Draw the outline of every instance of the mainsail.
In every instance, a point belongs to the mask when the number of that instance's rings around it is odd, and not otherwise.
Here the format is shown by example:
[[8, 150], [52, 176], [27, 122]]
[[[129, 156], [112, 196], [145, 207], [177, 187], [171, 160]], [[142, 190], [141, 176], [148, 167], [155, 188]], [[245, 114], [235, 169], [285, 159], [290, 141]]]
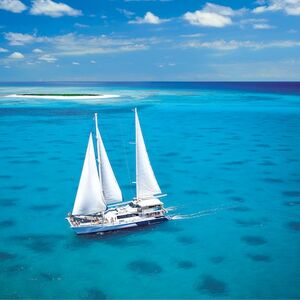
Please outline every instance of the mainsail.
[[136, 141], [136, 199], [143, 199], [151, 197], [157, 194], [161, 194], [161, 191], [153, 171], [146, 148], [143, 137], [137, 112], [137, 109], [135, 109], [135, 119]]
[[98, 176], [95, 156], [93, 142], [92, 138], [92, 134], [90, 133], [89, 139], [84, 162], [80, 180], [73, 209], [72, 214], [75, 215], [86, 215], [95, 213], [103, 211], [107, 208], [103, 200], [101, 183]]
[[97, 142], [98, 164], [98, 170], [100, 179], [102, 183], [102, 187], [104, 198], [106, 204], [110, 204], [122, 201], [122, 194], [119, 186], [110, 163], [103, 141], [98, 128], [97, 114], [95, 114], [96, 136]]

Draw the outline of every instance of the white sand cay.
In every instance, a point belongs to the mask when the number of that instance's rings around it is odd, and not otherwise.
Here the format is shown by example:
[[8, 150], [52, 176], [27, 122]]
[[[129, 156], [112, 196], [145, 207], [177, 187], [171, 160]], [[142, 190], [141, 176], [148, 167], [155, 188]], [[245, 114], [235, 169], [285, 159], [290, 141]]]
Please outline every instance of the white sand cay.
[[73, 94], [67, 95], [69, 94], [64, 95], [48, 94], [10, 94], [5, 96], [5, 97], [14, 98], [18, 98], [37, 99], [47, 99], [66, 100], [70, 100], [99, 99], [105, 99], [116, 98], [120, 97], [120, 95], [108, 94], [102, 94], [96, 95], [98, 94], [84, 95], [71, 95]]

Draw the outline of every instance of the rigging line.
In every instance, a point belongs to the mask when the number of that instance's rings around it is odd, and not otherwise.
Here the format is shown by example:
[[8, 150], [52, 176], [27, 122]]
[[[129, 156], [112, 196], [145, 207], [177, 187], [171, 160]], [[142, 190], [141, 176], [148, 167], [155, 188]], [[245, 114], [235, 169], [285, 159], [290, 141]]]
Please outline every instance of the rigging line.
[[134, 196], [134, 191], [132, 183], [132, 179], [130, 174], [130, 170], [128, 160], [129, 154], [128, 156], [128, 151], [125, 144], [124, 137], [124, 132], [123, 127], [121, 123], [119, 117], [118, 120], [118, 124], [120, 128], [122, 144], [123, 148], [123, 150], [125, 158], [125, 163], [127, 171], [127, 175], [129, 179], [130, 185], [129, 183], [130, 190], [133, 196]]

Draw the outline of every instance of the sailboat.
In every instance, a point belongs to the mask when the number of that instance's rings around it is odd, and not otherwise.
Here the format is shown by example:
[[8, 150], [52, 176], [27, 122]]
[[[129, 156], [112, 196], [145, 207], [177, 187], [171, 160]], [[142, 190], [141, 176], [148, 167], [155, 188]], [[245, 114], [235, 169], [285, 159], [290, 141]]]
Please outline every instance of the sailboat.
[[148, 225], [165, 221], [169, 219], [164, 208], [163, 203], [160, 198], [167, 195], [162, 193], [152, 168], [147, 151], [143, 136], [137, 111], [135, 108], [135, 134], [136, 156], [136, 196], [130, 201], [124, 202], [121, 190], [114, 173], [110, 162], [99, 130], [97, 113], [95, 113], [96, 149], [96, 155], [95, 152], [92, 131], [89, 135], [88, 143], [80, 179], [72, 212], [68, 214], [66, 219], [76, 234], [85, 234], [101, 232], [107, 232]]

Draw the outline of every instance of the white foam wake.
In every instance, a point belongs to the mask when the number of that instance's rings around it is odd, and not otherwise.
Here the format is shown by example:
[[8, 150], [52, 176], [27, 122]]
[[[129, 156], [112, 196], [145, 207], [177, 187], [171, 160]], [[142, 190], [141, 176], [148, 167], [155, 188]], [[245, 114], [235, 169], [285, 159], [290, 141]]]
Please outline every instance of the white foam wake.
[[109, 94], [93, 95], [71, 96], [73, 95], [67, 96], [69, 95], [64, 96], [52, 95], [31, 95], [14, 94], [10, 94], [5, 96], [5, 97], [12, 98], [17, 98], [36, 99], [47, 99], [66, 100], [75, 100], [94, 99], [104, 99], [117, 98], [121, 96], [119, 95]]
[[210, 215], [215, 214], [220, 210], [229, 209], [225, 207], [217, 207], [219, 208], [214, 208], [205, 210], [201, 210], [201, 211], [189, 214], [180, 214], [172, 216], [171, 217], [172, 220], [181, 220], [197, 218]]

